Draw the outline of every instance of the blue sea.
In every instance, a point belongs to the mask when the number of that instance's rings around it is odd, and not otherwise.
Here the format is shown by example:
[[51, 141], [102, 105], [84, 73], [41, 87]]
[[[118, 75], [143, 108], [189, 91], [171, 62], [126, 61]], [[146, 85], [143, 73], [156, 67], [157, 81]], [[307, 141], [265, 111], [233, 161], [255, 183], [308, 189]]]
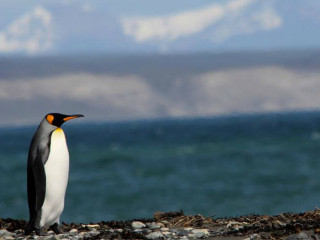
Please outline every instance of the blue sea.
[[[259, 214], [278, 214], [284, 212], [299, 212], [311, 210], [320, 205], [320, 112], [292, 112], [286, 113], [256, 114], [187, 119], [137, 121], [82, 124], [66, 123], [63, 127], [67, 137], [70, 153], [70, 174], [64, 211], [61, 220], [65, 222], [94, 222], [102, 220], [124, 220], [144, 217], [148, 218], [158, 211], [173, 211], [181, 209], [187, 214], [199, 214], [218, 217], [235, 216], [254, 213]], [[1, 191], [0, 212], [2, 218], [10, 218], [28, 219], [26, 191], [26, 166], [29, 143], [37, 126], [26, 127], [1, 127], [0, 132], [0, 179]]]

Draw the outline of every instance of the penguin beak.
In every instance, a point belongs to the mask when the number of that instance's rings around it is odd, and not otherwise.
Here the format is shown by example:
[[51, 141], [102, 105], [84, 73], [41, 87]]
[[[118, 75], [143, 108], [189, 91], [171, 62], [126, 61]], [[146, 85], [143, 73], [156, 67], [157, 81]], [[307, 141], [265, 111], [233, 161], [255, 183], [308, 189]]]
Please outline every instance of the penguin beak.
[[69, 121], [69, 120], [81, 117], [84, 117], [84, 115], [80, 114], [76, 114], [74, 115], [70, 115], [64, 118], [63, 119], [64, 122]]

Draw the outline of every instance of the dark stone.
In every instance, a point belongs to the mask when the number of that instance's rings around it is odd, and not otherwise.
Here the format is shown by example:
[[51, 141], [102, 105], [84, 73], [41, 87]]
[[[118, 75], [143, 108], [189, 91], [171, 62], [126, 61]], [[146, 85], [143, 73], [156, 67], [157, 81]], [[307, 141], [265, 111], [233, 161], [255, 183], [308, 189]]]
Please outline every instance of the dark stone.
[[186, 230], [179, 230], [177, 233], [178, 236], [188, 236], [188, 235], [190, 232]]

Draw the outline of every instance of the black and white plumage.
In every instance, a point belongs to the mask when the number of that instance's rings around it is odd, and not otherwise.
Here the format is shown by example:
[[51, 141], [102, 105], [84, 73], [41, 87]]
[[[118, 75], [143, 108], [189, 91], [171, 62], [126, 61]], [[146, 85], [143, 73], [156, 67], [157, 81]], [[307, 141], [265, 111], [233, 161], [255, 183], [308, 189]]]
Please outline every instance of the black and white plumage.
[[28, 199], [30, 218], [24, 234], [29, 235], [34, 229], [38, 235], [41, 233], [41, 229], [51, 227], [55, 233], [59, 233], [58, 225], [60, 220], [60, 216], [64, 207], [64, 201], [69, 172], [69, 154], [65, 136], [63, 131], [60, 127], [63, 123], [74, 118], [83, 117], [81, 114], [71, 115], [66, 115], [58, 113], [50, 113], [45, 116], [41, 122], [36, 132], [33, 137], [29, 150], [27, 172], [27, 181]]

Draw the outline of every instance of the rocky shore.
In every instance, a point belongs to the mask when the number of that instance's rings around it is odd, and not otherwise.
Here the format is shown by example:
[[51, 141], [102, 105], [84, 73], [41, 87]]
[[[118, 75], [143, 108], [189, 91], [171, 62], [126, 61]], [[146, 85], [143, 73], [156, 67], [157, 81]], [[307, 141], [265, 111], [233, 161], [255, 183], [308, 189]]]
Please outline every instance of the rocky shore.
[[299, 240], [315, 240], [320, 239], [320, 210], [317, 210], [308, 212], [296, 214], [286, 213], [274, 216], [248, 215], [248, 216], [232, 218], [223, 218], [205, 217], [200, 215], [190, 216], [184, 215], [183, 211], [166, 213], [160, 212], [155, 213], [153, 218], [149, 219], [140, 219], [124, 221], [102, 221], [98, 223], [82, 224], [71, 223], [69, 224], [63, 223], [61, 227], [63, 234], [55, 235], [51, 230], [44, 236], [39, 236], [35, 235], [25, 236], [23, 230], [26, 225], [26, 221], [22, 220], [6, 219], [0, 219], [0, 240], [5, 239], [38, 239], [51, 240], [84, 239], [168, 239], [176, 239], [180, 240], [197, 239], [222, 240], [256, 240], [260, 239]]

